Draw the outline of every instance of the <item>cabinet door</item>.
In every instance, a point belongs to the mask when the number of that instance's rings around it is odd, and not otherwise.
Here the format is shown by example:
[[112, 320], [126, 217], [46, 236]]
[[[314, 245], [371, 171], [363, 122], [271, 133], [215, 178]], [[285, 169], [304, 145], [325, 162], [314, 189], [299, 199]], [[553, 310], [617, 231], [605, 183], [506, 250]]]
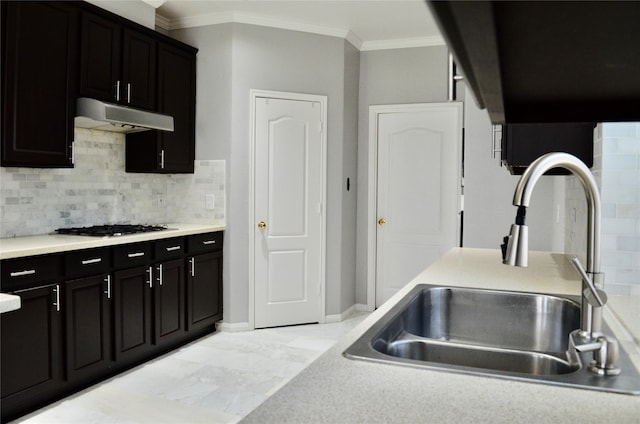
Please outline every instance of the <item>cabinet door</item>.
[[1, 331], [0, 363], [1, 369], [1, 380], [0, 389], [2, 401], [2, 422], [26, 411], [32, 406], [44, 401], [62, 387], [62, 337], [57, 284], [16, 292], [21, 298], [21, 309], [2, 314], [0, 321]]
[[158, 107], [159, 111], [174, 117], [174, 132], [159, 132], [161, 151], [161, 171], [165, 172], [188, 173], [194, 173], [195, 142], [195, 55], [168, 45], [160, 44], [158, 52]]
[[84, 12], [82, 16], [81, 68], [80, 85], [80, 92], [81, 96], [94, 98], [109, 102], [118, 101], [124, 93], [120, 76], [121, 61], [121, 28], [118, 24], [88, 12]]
[[115, 329], [114, 334], [115, 358], [117, 362], [122, 363], [139, 360], [150, 350], [151, 342], [151, 301], [152, 267], [138, 267], [114, 272], [113, 277], [113, 293]]
[[155, 109], [156, 79], [156, 42], [153, 38], [132, 30], [125, 28], [123, 32], [122, 78], [123, 84], [122, 98], [121, 101], [129, 105], [142, 108], [151, 109]]
[[2, 52], [2, 69], [3, 73], [2, 88], [2, 166], [55, 167], [72, 167], [71, 146], [73, 139], [73, 124], [77, 91], [77, 76], [79, 11], [61, 2], [2, 2]]
[[111, 341], [112, 337], [110, 300], [111, 294], [111, 284], [110, 277], [106, 275], [99, 275], [66, 282], [64, 286], [66, 343], [66, 371], [68, 380], [77, 380], [87, 377], [99, 376], [106, 373], [112, 362], [111, 353]]
[[212, 253], [197, 255], [189, 258], [189, 273], [187, 289], [187, 301], [188, 331], [209, 326], [213, 326], [216, 321], [222, 319], [222, 252], [214, 252]]
[[185, 290], [184, 282], [185, 276], [184, 258], [174, 260], [157, 264], [155, 272], [156, 278], [154, 290], [154, 303], [155, 343], [160, 344], [174, 340], [184, 336], [185, 330], [185, 300], [184, 296]]

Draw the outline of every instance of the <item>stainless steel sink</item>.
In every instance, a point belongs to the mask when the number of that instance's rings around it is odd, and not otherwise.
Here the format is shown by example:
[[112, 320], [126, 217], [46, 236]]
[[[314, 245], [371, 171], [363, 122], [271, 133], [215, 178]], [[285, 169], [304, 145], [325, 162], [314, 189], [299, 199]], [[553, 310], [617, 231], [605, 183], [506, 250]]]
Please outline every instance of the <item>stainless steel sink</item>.
[[640, 375], [621, 348], [620, 364], [623, 369], [621, 376], [596, 377], [586, 370], [592, 354], [582, 354], [569, 347], [569, 334], [580, 327], [580, 306], [577, 297], [563, 297], [539, 294], [424, 285], [418, 285], [343, 353], [348, 358], [498, 377], [633, 394], [640, 394]]

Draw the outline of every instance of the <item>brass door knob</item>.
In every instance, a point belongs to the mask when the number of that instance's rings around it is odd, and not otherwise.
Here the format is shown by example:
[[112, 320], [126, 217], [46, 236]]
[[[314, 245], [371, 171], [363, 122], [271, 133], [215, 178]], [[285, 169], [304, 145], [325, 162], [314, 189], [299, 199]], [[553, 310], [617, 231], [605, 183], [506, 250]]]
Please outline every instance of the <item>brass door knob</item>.
[[262, 230], [266, 228], [266, 223], [263, 221], [259, 221], [258, 224], [257, 223], [259, 229]]
[[380, 226], [384, 226], [386, 223], [385, 219], [384, 218], [380, 218], [378, 221], [378, 223]]

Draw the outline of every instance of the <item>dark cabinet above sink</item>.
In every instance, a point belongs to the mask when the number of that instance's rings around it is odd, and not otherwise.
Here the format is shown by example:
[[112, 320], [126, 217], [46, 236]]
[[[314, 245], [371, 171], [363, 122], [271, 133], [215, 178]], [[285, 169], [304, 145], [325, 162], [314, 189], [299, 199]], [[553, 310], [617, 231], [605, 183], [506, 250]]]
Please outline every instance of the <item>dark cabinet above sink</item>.
[[638, 20], [640, 13], [640, 2], [634, 1], [573, 2], [541, 1], [430, 1], [429, 6], [459, 66], [479, 105], [488, 110], [491, 120], [495, 124], [537, 122], [589, 122], [640, 121], [640, 26]]

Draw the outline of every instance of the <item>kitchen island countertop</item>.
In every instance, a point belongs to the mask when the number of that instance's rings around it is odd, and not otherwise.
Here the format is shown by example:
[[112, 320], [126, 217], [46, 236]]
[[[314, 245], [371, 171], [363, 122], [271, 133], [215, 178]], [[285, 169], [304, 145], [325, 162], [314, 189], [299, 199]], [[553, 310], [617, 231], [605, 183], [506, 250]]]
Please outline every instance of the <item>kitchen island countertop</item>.
[[223, 231], [226, 227], [218, 225], [174, 223], [167, 225], [168, 230], [133, 234], [114, 237], [95, 237], [72, 235], [49, 234], [0, 239], [0, 260], [63, 252], [67, 251], [103, 247], [183, 236], [210, 232]]
[[[498, 250], [459, 248], [450, 251], [401, 290], [328, 351], [245, 418], [245, 422], [346, 423], [396, 422], [401, 423], [432, 422], [569, 422], [573, 421], [631, 423], [640, 423], [640, 397], [454, 373], [353, 360], [343, 357], [342, 352], [348, 347], [417, 284], [421, 283], [557, 294], [579, 295], [581, 284], [564, 254], [530, 252], [528, 269], [502, 266]], [[605, 307], [604, 318], [640, 369], [640, 349], [634, 341], [639, 336], [628, 333], [629, 327], [620, 323], [614, 314]]]

